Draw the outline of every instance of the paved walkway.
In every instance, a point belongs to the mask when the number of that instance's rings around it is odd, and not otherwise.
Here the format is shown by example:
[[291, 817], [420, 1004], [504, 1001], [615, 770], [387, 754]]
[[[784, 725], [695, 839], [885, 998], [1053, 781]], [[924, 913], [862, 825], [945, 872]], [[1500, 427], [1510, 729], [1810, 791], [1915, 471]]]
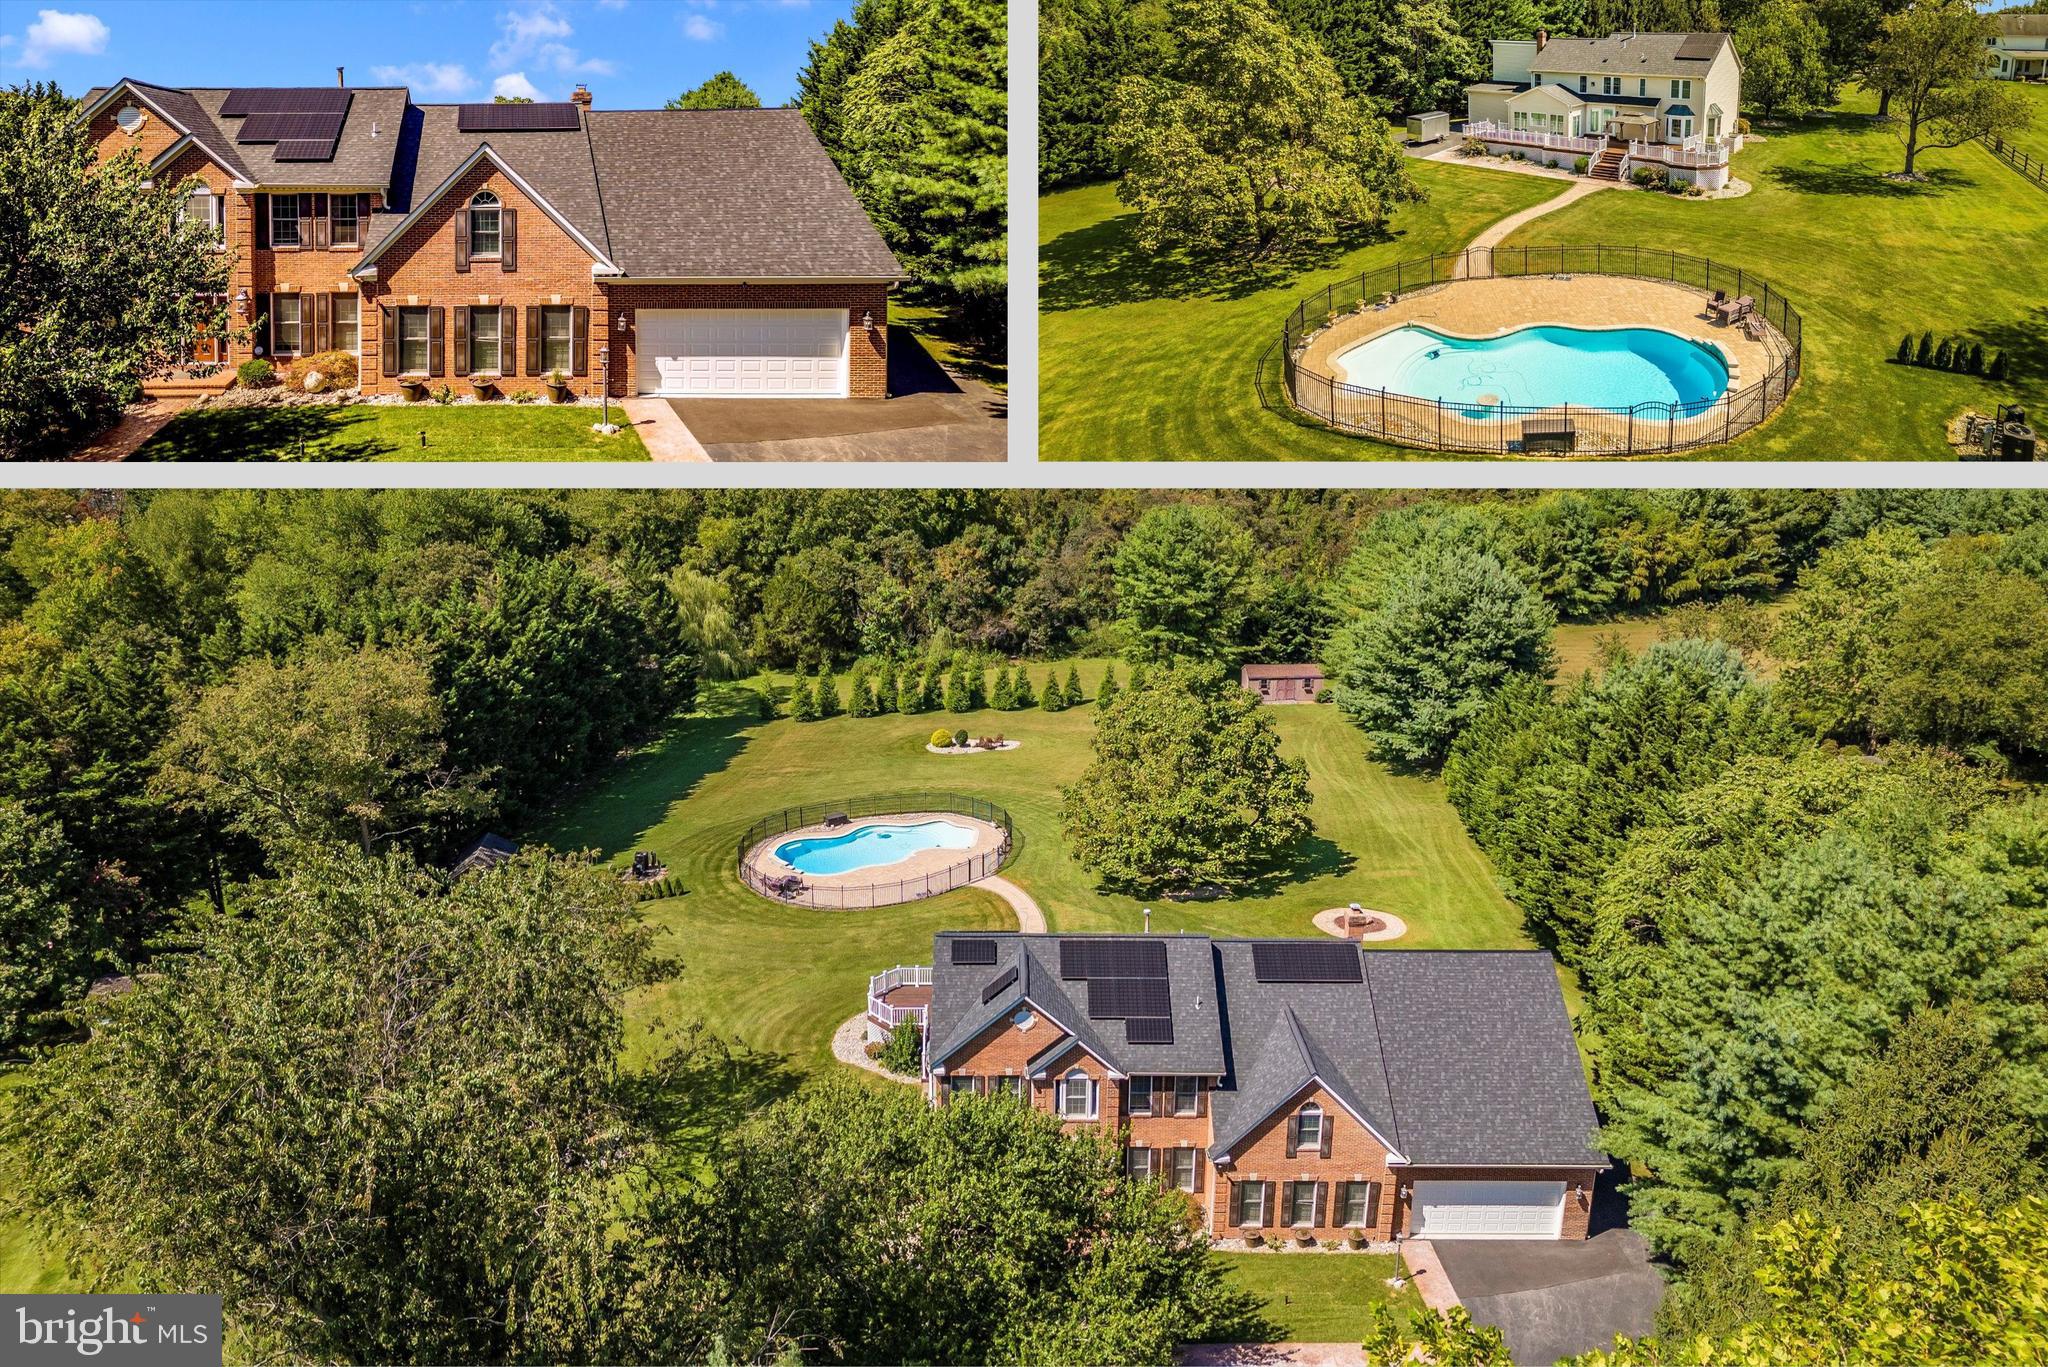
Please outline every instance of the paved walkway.
[[621, 400], [621, 406], [654, 462], [708, 463], [712, 459], [705, 448], [666, 399], [632, 397]]
[[1434, 1246], [1430, 1241], [1410, 1239], [1402, 1243], [1401, 1250], [1414, 1286], [1427, 1307], [1440, 1313], [1456, 1307], [1460, 1304], [1458, 1293], [1445, 1271]]
[[[1562, 194], [1510, 215], [1488, 226], [1466, 245], [1466, 251], [1497, 246], [1522, 225], [1539, 217], [1549, 214], [1591, 194], [1610, 188], [1611, 182], [1576, 179]], [[1464, 278], [1469, 261], [1461, 257], [1455, 278]]]
[[1178, 1361], [1188, 1367], [1275, 1367], [1279, 1364], [1292, 1364], [1298, 1367], [1364, 1367], [1366, 1362], [1361, 1343], [1278, 1342], [1274, 1343], [1228, 1343], [1187, 1345], [1181, 1350]]
[[157, 433], [164, 423], [196, 402], [192, 397], [148, 398], [127, 407], [116, 424], [97, 436], [73, 455], [72, 459], [79, 461], [117, 461], [126, 459]]
[[1047, 925], [1042, 910], [1030, 894], [1006, 878], [998, 875], [986, 878], [973, 885], [997, 894], [1010, 903], [1016, 915], [1019, 933], [1046, 933]]

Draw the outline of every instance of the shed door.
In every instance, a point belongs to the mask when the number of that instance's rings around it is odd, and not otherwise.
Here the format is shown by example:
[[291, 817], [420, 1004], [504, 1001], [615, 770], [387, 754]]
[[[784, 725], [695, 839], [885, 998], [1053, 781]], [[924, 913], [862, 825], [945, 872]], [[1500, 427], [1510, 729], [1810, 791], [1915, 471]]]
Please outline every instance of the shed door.
[[847, 394], [845, 346], [848, 325], [846, 312], [834, 309], [641, 310], [636, 311], [638, 387], [640, 393], [673, 397], [744, 396], [841, 397]]
[[1560, 1237], [1566, 1186], [1563, 1181], [1419, 1181], [1412, 1184], [1412, 1237], [1432, 1239], [1555, 1239]]

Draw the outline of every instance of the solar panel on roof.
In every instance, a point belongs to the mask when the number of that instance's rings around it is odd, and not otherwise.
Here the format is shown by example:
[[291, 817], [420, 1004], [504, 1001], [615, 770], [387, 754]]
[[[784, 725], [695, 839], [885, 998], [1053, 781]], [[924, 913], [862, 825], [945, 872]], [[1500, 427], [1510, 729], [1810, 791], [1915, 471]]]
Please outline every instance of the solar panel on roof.
[[280, 112], [259, 112], [249, 116], [235, 135], [238, 143], [255, 143], [294, 140], [333, 141], [339, 134], [346, 115], [339, 112], [292, 113]]
[[1254, 944], [1253, 949], [1255, 976], [1259, 982], [1326, 983], [1362, 982], [1362, 968], [1358, 950], [1349, 943], [1284, 942]]
[[1718, 34], [1695, 33], [1687, 36], [1680, 45], [1675, 54], [1676, 58], [1682, 60], [1711, 60], [1718, 52], [1722, 41]]
[[951, 962], [955, 965], [993, 965], [996, 961], [996, 945], [992, 939], [956, 939], [951, 942]]
[[291, 113], [346, 112], [354, 92], [341, 87], [269, 87], [236, 89], [228, 91], [221, 108], [222, 117], [238, 117], [258, 113]]
[[277, 143], [274, 155], [275, 161], [323, 161], [332, 159], [336, 145], [334, 140], [307, 139], [303, 140], [283, 140]]
[[580, 128], [579, 107], [572, 102], [523, 104], [463, 104], [458, 107], [458, 129], [462, 132], [573, 131]]
[[1018, 969], [1013, 965], [1001, 974], [984, 989], [981, 999], [983, 1004], [987, 1004], [1018, 980]]
[[1174, 1043], [1173, 1022], [1169, 1017], [1134, 1017], [1126, 1020], [1126, 1039], [1129, 1044], [1146, 1044], [1165, 1045]]
[[1060, 977], [1071, 980], [1098, 977], [1162, 978], [1166, 976], [1167, 955], [1164, 943], [1156, 940], [1101, 940], [1067, 939], [1060, 942]]
[[1129, 978], [1099, 977], [1088, 979], [1088, 1014], [1091, 1019], [1111, 1019], [1138, 1016], [1158, 1016], [1170, 1014], [1169, 982], [1163, 978]]

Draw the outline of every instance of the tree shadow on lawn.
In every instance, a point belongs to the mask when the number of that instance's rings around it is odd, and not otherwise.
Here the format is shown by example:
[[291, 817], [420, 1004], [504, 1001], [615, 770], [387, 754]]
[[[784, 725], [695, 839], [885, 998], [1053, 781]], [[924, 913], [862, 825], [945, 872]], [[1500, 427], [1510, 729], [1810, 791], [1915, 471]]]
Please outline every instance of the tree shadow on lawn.
[[1183, 892], [1163, 894], [1162, 900], [1180, 904], [1194, 904], [1245, 898], [1270, 897], [1290, 887], [1326, 878], [1341, 878], [1351, 873], [1357, 865], [1356, 857], [1332, 841], [1318, 834], [1311, 834], [1282, 858], [1257, 873], [1247, 882], [1231, 889], [1195, 888]]
[[396, 444], [384, 439], [350, 439], [347, 427], [370, 420], [370, 414], [350, 405], [283, 405], [236, 407], [186, 411], [170, 420], [156, 435], [129, 458], [138, 461], [234, 461], [314, 459], [340, 461], [373, 459], [396, 451]]
[[1397, 239], [1402, 233], [1384, 228], [1362, 229], [1338, 238], [1284, 246], [1264, 258], [1191, 256], [1178, 251], [1148, 252], [1136, 241], [1137, 214], [1128, 212], [1058, 237], [1041, 247], [1041, 311], [1050, 312], [1170, 299], [1237, 300], [1274, 289], [1313, 271], [1329, 269], [1337, 260], [1360, 248]]
[[[756, 690], [734, 683], [701, 684], [698, 711], [679, 721], [658, 740], [567, 793], [547, 815], [534, 823], [535, 836], [560, 849], [595, 849], [606, 859], [633, 848], [667, 818], [670, 808], [692, 796], [709, 776], [727, 769], [749, 743], [751, 730], [760, 724]], [[674, 867], [678, 862], [676, 851], [660, 851]]]
[[1765, 173], [1768, 178], [1792, 192], [1815, 195], [1901, 199], [1933, 197], [1975, 187], [1977, 182], [1970, 176], [1952, 167], [1938, 167], [1924, 172], [1923, 181], [1892, 180], [1885, 172], [1863, 167], [1808, 161], [1773, 166]]
[[669, 1032], [675, 1044], [646, 1070], [629, 1076], [624, 1083], [629, 1103], [669, 1140], [671, 1157], [687, 1165], [706, 1161], [737, 1122], [792, 1094], [803, 1080], [784, 1058], [736, 1040], [717, 1037], [702, 1023]]
[[[2035, 306], [2028, 315], [2018, 320], [1986, 324], [1962, 334], [1964, 339], [1983, 344], [1988, 362], [1993, 353], [2002, 352], [2006, 355], [2009, 369], [2007, 384], [2032, 394], [2037, 402], [2048, 402], [2048, 360], [2048, 304]], [[2033, 418], [2033, 425], [2040, 429], [2048, 413], [2042, 413]]]

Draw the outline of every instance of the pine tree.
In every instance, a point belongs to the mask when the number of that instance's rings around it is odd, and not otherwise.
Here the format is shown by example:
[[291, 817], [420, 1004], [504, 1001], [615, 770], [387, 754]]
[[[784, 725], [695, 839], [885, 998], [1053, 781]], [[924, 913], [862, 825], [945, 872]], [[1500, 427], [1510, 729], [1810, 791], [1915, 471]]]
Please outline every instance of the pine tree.
[[848, 712], [856, 718], [872, 717], [880, 710], [868, 668], [864, 665], [856, 667], [852, 677]]
[[1076, 665], [1070, 665], [1064, 685], [1064, 701], [1067, 707], [1079, 707], [1085, 700]]
[[875, 688], [875, 714], [889, 714], [898, 712], [899, 708], [898, 679], [895, 667], [892, 663], [882, 669], [879, 681]]
[[928, 712], [939, 710], [947, 705], [945, 696], [948, 682], [938, 661], [931, 661], [925, 668], [921, 687], [922, 701], [922, 710]]
[[1095, 705], [1098, 711], [1107, 706], [1115, 700], [1121, 690], [1112, 663], [1106, 666], [1103, 680], [1098, 689]]
[[2004, 381], [2008, 378], [2009, 364], [2006, 353], [2001, 351], [1994, 356], [1987, 369], [1986, 373], [1988, 378], [1995, 381]]
[[1931, 364], [1934, 352], [1932, 335], [1930, 331], [1923, 333], [1919, 341], [1916, 353], [1916, 364], [1924, 367]]
[[992, 690], [991, 705], [997, 710], [1013, 710], [1016, 704], [1015, 690], [1011, 671], [1006, 664], [999, 669], [995, 677]]
[[1140, 661], [1132, 665], [1127, 686], [1130, 691], [1139, 691], [1144, 689], [1147, 671], [1144, 662]]
[[1913, 343], [1910, 333], [1902, 338], [1896, 357], [1897, 362], [1902, 364], [1911, 363], [1913, 356]]
[[790, 698], [790, 714], [793, 719], [800, 722], [816, 721], [818, 717], [816, 691], [812, 680], [805, 674], [798, 674], [793, 681]]
[[975, 660], [966, 666], [966, 672], [968, 695], [971, 710], [981, 710], [989, 706], [986, 666], [979, 660]]
[[944, 705], [950, 712], [963, 713], [976, 709], [968, 687], [967, 672], [964, 665], [956, 661], [946, 678], [944, 694]]
[[1946, 370], [1950, 368], [1952, 355], [1952, 349], [1950, 341], [1944, 337], [1940, 342], [1933, 354], [1933, 367], [1940, 370]]
[[1016, 672], [1016, 679], [1013, 691], [1013, 703], [1016, 708], [1023, 709], [1038, 706], [1038, 697], [1034, 692], [1025, 667], [1019, 666]]
[[1981, 343], [1972, 342], [1969, 350], [1968, 373], [1980, 376], [1985, 373], [1984, 351]]
[[843, 711], [837, 681], [828, 667], [819, 677], [817, 685], [816, 715], [821, 719], [839, 716]]
[[1958, 373], [1968, 373], [1968, 360], [1969, 356], [1968, 347], [1960, 341], [1956, 341], [1951, 357], [1951, 369]]
[[1044, 712], [1055, 713], [1066, 710], [1068, 706], [1065, 694], [1059, 687], [1056, 672], [1049, 670], [1046, 685], [1040, 697], [1040, 706]]

